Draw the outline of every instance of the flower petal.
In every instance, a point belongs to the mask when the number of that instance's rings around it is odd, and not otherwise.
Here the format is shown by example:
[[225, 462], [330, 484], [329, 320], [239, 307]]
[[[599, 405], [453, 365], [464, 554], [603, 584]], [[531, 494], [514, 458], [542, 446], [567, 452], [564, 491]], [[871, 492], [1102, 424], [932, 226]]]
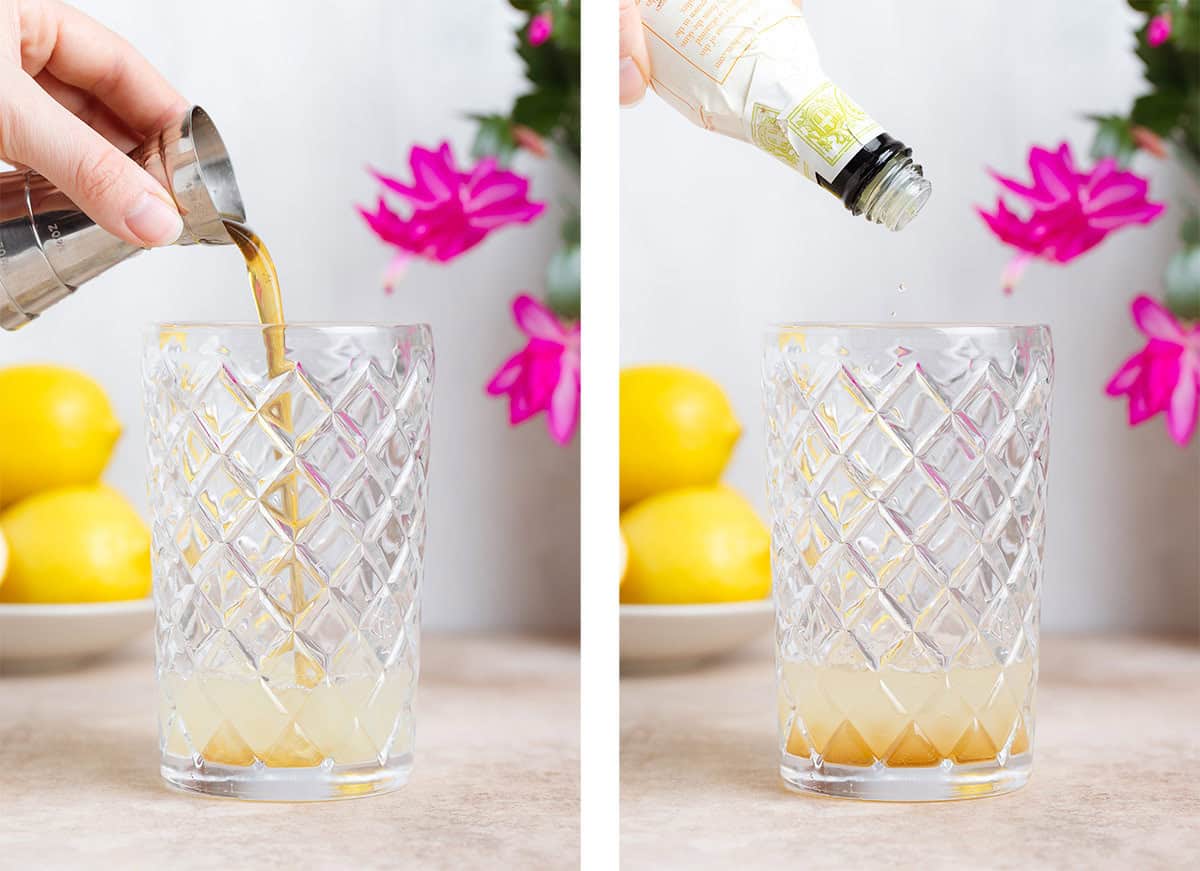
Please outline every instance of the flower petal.
[[1028, 226], [1009, 210], [1003, 200], [998, 200], [994, 214], [977, 207], [976, 211], [983, 219], [990, 229], [1002, 242], [1026, 250], [1030, 250], [1035, 253], [1041, 248], [1031, 239]]
[[398, 179], [373, 169], [369, 169], [370, 174], [383, 186], [407, 199], [411, 203], [415, 205], [426, 205], [431, 202], [428, 192], [419, 191], [405, 184]]
[[531, 341], [528, 351], [527, 358], [530, 362], [526, 369], [526, 375], [522, 382], [522, 400], [530, 415], [548, 409], [563, 373], [561, 347], [542, 345], [539, 349]]
[[525, 354], [524, 350], [509, 358], [496, 372], [486, 386], [486, 392], [491, 395], [501, 395], [510, 391], [520, 378], [523, 371]]
[[1185, 333], [1170, 311], [1155, 299], [1146, 295], [1140, 295], [1133, 300], [1131, 307], [1132, 316], [1139, 329], [1147, 336], [1183, 345], [1187, 342]]
[[1137, 426], [1154, 416], [1158, 412], [1147, 401], [1143, 394], [1136, 392], [1132, 392], [1129, 397], [1128, 420], [1130, 426]]
[[1002, 275], [1002, 288], [1006, 294], [1011, 294], [1032, 257], [1030, 253], [1022, 253], [1013, 258], [1006, 267]]
[[1072, 227], [1067, 232], [1060, 231], [1045, 239], [1046, 253], [1055, 261], [1061, 263], [1067, 263], [1090, 250], [1100, 243], [1107, 236], [1107, 231], [1084, 226], [1080, 228]]
[[1182, 447], [1188, 443], [1197, 426], [1197, 418], [1200, 413], [1200, 386], [1194, 373], [1185, 369], [1181, 372], [1167, 408], [1167, 427], [1171, 437]]
[[1015, 194], [1034, 203], [1041, 203], [1046, 202], [1046, 193], [1036, 186], [1027, 186], [1010, 177], [1004, 176], [993, 170], [989, 170], [989, 173], [998, 184]]
[[383, 286], [386, 294], [390, 294], [394, 292], [395, 287], [407, 273], [408, 267], [414, 256], [411, 252], [399, 248], [390, 260], [385, 270], [383, 278]]
[[510, 397], [509, 416], [509, 423], [513, 426], [520, 425], [542, 410], [528, 400], [524, 394], [518, 391], [513, 393]]
[[1078, 186], [1069, 147], [1064, 142], [1055, 153], [1036, 147], [1030, 150], [1029, 163], [1036, 189], [1040, 192], [1045, 202], [1054, 203], [1073, 198], [1076, 194]]
[[508, 200], [524, 200], [528, 190], [528, 182], [510, 173], [492, 173], [486, 177], [471, 185], [467, 194], [464, 204], [469, 211], [475, 211]]
[[410, 160], [418, 190], [426, 191], [430, 199], [435, 202], [445, 200], [452, 196], [458, 187], [458, 174], [453, 162], [448, 143], [443, 143], [436, 153], [420, 148], [413, 148]]
[[513, 300], [512, 308], [514, 319], [520, 328], [530, 337], [563, 344], [565, 336], [564, 331], [557, 318], [551, 310], [530, 296], [523, 294]]
[[1087, 222], [1090, 226], [1108, 232], [1133, 223], [1148, 224], [1157, 219], [1165, 210], [1165, 204], [1147, 202], [1132, 204], [1124, 202], [1115, 203], [1088, 214]]
[[355, 207], [373, 232], [382, 240], [391, 244], [410, 249], [411, 241], [411, 236], [408, 223], [388, 208], [381, 198], [374, 213], [362, 207]]
[[553, 438], [560, 444], [568, 444], [579, 420], [580, 392], [580, 383], [577, 371], [572, 371], [566, 365], [562, 366], [558, 383], [551, 397], [547, 412], [548, 428]]
[[1086, 206], [1088, 213], [1092, 214], [1114, 206], [1123, 205], [1127, 208], [1139, 206], [1145, 197], [1145, 185], [1144, 181], [1139, 187], [1138, 181], [1115, 179], [1106, 184], [1095, 186], [1092, 192], [1088, 194]]
[[1129, 358], [1125, 362], [1112, 377], [1104, 389], [1107, 394], [1114, 397], [1129, 393], [1141, 374], [1142, 370], [1142, 352], [1138, 352]]
[[526, 203], [516, 209], [506, 209], [502, 211], [494, 212], [490, 210], [472, 213], [469, 217], [469, 222], [471, 226], [490, 231], [511, 223], [528, 223], [542, 214], [545, 208], [545, 204], [537, 203]]

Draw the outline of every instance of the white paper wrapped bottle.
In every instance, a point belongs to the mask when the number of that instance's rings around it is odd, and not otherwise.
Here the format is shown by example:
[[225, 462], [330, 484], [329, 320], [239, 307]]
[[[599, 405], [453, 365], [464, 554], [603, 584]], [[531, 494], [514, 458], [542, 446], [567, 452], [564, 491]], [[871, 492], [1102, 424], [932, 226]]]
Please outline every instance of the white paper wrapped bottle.
[[852, 213], [899, 231], [922, 209], [932, 189], [908, 147], [891, 136], [824, 74], [804, 17], [792, 0], [638, 0], [652, 66], [651, 83], [656, 93], [697, 125], [753, 144], [838, 196]]

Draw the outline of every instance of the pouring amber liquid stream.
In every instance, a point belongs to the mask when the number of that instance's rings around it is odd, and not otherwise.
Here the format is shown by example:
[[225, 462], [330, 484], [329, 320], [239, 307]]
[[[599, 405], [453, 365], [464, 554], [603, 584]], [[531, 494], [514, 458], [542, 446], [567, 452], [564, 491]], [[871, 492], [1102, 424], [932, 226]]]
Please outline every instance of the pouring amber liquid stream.
[[[243, 255], [259, 320], [264, 327], [264, 339], [269, 377], [274, 378], [292, 369], [294, 364], [286, 358], [284, 318], [280, 281], [269, 250], [254, 231], [239, 223], [226, 220], [224, 225]], [[302, 525], [299, 509], [297, 474], [294, 470], [280, 481], [282, 508], [281, 521], [289, 525], [294, 535]], [[285, 570], [290, 573], [291, 605], [290, 620], [294, 637], [297, 619], [306, 605], [302, 569], [296, 562], [293, 551]], [[291, 435], [293, 429], [293, 405], [291, 393], [284, 392], [264, 410], [279, 428]], [[308, 658], [297, 657], [295, 661], [297, 685], [310, 688], [317, 685], [321, 678]]]

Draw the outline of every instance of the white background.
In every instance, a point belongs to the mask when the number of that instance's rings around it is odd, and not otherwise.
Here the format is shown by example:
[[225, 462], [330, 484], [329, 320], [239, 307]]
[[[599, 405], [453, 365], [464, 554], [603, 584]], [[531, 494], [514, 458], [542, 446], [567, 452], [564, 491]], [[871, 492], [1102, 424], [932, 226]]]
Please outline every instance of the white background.
[[[552, 204], [546, 216], [530, 227], [506, 228], [450, 267], [415, 264], [394, 297], [384, 296], [379, 281], [390, 250], [376, 240], [352, 208], [374, 201], [375, 185], [364, 170], [367, 163], [403, 177], [410, 143], [434, 144], [447, 137], [465, 159], [473, 132], [467, 112], [503, 111], [524, 88], [507, 5], [493, 0], [406, 4], [373, 0], [346, 3], [209, 0], [202, 7], [128, 0], [89, 0], [76, 4], [130, 40], [189, 98], [210, 111], [232, 153], [251, 223], [268, 242], [280, 270], [289, 320], [428, 321], [434, 329], [437, 363], [424, 621], [430, 627], [571, 628], [579, 623], [579, 441], [564, 449], [551, 442], [541, 419], [509, 431], [506, 402], [485, 396], [483, 388], [494, 369], [523, 343], [509, 313], [510, 298], [523, 289], [541, 295], [543, 267], [558, 240], [559, 204], [572, 194], [572, 180], [548, 163], [523, 156], [516, 166], [533, 177], [532, 196]], [[159, 320], [252, 320], [255, 315], [237, 249], [192, 247], [145, 253], [89, 284], [26, 330], [0, 336], [0, 365], [18, 361], [51, 361], [83, 368], [104, 384], [126, 429], [106, 478], [145, 509], [142, 413], [139, 386], [139, 330], [144, 323]]]
[[1085, 161], [1092, 129], [1084, 114], [1123, 111], [1141, 90], [1140, 65], [1132, 54], [1132, 17], [1123, 3], [1030, 1], [975, 3], [810, 0], [804, 5], [827, 72], [890, 132], [913, 147], [935, 189], [925, 213], [898, 235], [849, 215], [835, 199], [751, 147], [704, 132], [653, 98], [622, 114], [621, 185], [621, 353], [623, 362], [673, 362], [707, 371], [729, 391], [746, 432], [726, 476], [765, 512], [759, 379], [760, 328], [783, 320], [919, 320], [1048, 322], [1053, 328], [1057, 358], [1043, 616], [1046, 629], [1066, 630], [1200, 630], [1200, 438], [1186, 451], [1171, 443], [1160, 420], [1129, 431], [1124, 404], [1102, 394], [1107, 378], [1140, 343], [1128, 316], [1128, 302], [1138, 291], [1160, 292], [1161, 271], [1176, 243], [1184, 176], [1142, 155], [1135, 167], [1152, 176], [1151, 197], [1176, 205], [1153, 227], [1124, 230], [1066, 269], [1035, 262], [1011, 299], [999, 291], [999, 275], [1010, 253], [991, 237], [971, 206], [993, 204], [996, 189], [984, 167], [1023, 177], [1028, 144], [1054, 145], [1065, 137]]

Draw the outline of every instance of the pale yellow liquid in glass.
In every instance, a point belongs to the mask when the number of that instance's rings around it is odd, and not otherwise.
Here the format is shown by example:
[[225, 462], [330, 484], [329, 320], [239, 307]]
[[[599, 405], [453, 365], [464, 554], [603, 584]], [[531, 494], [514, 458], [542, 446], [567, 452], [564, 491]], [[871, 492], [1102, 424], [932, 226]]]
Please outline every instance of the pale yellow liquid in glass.
[[164, 675], [162, 723], [171, 723], [169, 697], [177, 715], [173, 722], [187, 724], [187, 740], [177, 726], [167, 728], [167, 752], [186, 757], [191, 754], [190, 746], [199, 749], [207, 763], [247, 767], [258, 761], [269, 767], [314, 767], [328, 758], [338, 765], [360, 765], [377, 762], [384, 747], [392, 757], [407, 752], [407, 731], [402, 727], [393, 738], [397, 722], [404, 714], [410, 676], [403, 668], [390, 669], [378, 691], [375, 677], [355, 677], [311, 687], [272, 687], [271, 695], [264, 693], [259, 679], [210, 676], [199, 679]]
[[868, 767], [878, 760], [895, 767], [934, 766], [948, 759], [961, 764], [993, 760], [1013, 735], [1008, 754], [1016, 756], [1029, 750], [1029, 738], [1022, 707], [1033, 672], [1033, 662], [1027, 661], [1005, 667], [953, 668], [946, 672], [915, 672], [886, 667], [874, 671], [787, 662], [783, 667], [783, 685], [780, 689], [780, 723], [787, 753], [808, 758], [814, 750], [828, 763]]

